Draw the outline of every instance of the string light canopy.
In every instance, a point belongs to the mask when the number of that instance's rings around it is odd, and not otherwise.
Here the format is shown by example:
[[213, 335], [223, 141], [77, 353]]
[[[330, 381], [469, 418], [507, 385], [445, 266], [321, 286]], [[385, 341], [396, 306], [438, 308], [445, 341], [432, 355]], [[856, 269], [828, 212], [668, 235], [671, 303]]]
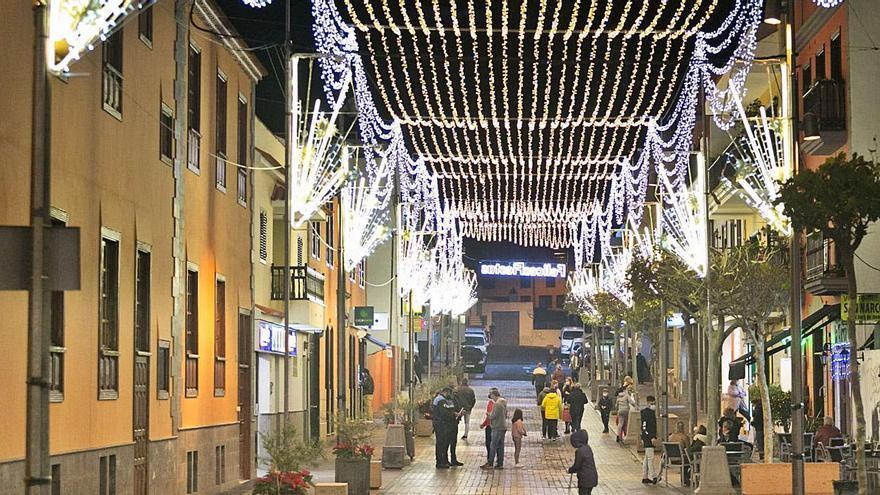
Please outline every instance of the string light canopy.
[[[389, 160], [381, 160], [375, 169], [360, 172], [344, 185], [341, 196], [341, 203], [343, 219], [342, 226], [342, 234], [344, 245], [345, 268], [352, 271], [359, 262], [370, 254], [391, 235], [391, 231], [387, 226], [389, 222], [389, 204], [393, 188], [394, 170]], [[361, 148], [354, 148], [352, 152], [355, 169], [359, 162]]]

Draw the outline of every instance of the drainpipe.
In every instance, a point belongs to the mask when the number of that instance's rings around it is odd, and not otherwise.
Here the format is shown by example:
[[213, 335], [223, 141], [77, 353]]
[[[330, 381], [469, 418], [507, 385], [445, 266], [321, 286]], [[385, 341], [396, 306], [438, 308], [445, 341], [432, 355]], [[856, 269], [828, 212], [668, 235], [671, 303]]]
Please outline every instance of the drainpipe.
[[28, 330], [26, 445], [25, 476], [26, 494], [48, 494], [51, 485], [49, 439], [49, 392], [48, 388], [50, 331], [48, 327], [50, 306], [47, 279], [48, 243], [44, 237], [50, 224], [50, 119], [51, 115], [49, 77], [47, 66], [48, 10], [47, 1], [34, 1], [34, 41], [33, 68], [31, 170], [31, 229], [32, 253], [30, 270], [31, 276], [28, 302], [29, 324]]

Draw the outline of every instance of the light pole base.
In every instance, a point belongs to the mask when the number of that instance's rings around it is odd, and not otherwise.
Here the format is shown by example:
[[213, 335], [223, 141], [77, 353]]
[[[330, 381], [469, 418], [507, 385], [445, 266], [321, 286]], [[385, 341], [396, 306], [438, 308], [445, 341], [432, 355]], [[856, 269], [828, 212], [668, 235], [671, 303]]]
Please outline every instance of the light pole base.
[[726, 449], [722, 446], [707, 446], [702, 449], [702, 458], [700, 466], [700, 480], [699, 487], [694, 493], [718, 495], [735, 495], [736, 491], [732, 487], [730, 471], [728, 467]]

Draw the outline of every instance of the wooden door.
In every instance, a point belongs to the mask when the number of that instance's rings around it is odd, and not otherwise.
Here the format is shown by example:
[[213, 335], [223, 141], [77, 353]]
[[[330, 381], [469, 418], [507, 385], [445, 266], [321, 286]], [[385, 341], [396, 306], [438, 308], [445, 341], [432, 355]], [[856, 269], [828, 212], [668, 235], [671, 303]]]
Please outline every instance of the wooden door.
[[149, 442], [148, 438], [149, 418], [149, 356], [138, 354], [135, 359], [134, 374], [133, 419], [134, 461], [134, 495], [146, 495], [148, 491], [148, 456]]
[[251, 384], [253, 350], [252, 345], [251, 318], [249, 314], [240, 313], [238, 323], [238, 411], [239, 433], [239, 459], [240, 463], [239, 478], [248, 481], [251, 477], [251, 469], [253, 461], [252, 414], [252, 382]]

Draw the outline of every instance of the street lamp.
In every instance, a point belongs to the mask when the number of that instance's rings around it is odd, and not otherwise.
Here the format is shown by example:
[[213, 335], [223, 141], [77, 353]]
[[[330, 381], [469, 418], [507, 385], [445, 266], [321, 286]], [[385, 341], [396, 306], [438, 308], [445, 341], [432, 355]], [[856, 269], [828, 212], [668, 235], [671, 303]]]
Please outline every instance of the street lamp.
[[764, 22], [773, 25], [778, 25], [782, 23], [782, 7], [781, 0], [765, 0], [764, 5]]

